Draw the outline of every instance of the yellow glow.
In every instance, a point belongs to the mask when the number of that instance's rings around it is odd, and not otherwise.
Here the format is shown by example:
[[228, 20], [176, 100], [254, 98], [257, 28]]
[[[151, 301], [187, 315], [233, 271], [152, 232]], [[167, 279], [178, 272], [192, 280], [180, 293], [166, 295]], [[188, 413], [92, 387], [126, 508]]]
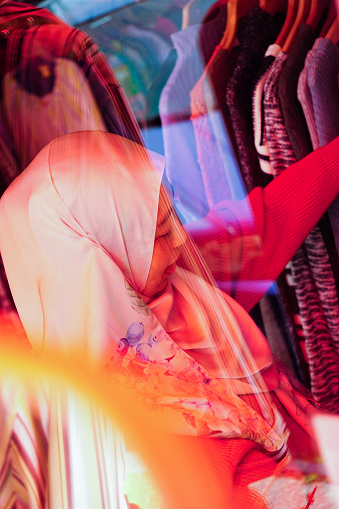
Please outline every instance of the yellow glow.
[[[157, 485], [164, 498], [167, 509], [205, 509], [209, 507], [226, 509], [234, 506], [223, 498], [222, 505], [220, 498], [220, 486], [212, 475], [206, 476], [208, 469], [208, 460], [197, 446], [197, 439], [165, 434], [161, 432], [162, 427], [161, 418], [157, 420], [143, 408], [142, 401], [116, 381], [110, 383], [107, 375], [100, 374], [76, 352], [66, 356], [57, 351], [49, 352], [39, 357], [20, 348], [3, 346], [13, 343], [13, 338], [2, 336], [0, 346], [0, 372], [2, 377], [15, 376], [18, 383], [23, 383], [26, 387], [41, 381], [60, 384], [60, 388], [72, 388], [105, 413], [109, 419], [121, 429], [129, 446], [138, 453], [152, 474]], [[223, 484], [228, 482], [225, 477]], [[203, 463], [204, 468], [200, 468]]]

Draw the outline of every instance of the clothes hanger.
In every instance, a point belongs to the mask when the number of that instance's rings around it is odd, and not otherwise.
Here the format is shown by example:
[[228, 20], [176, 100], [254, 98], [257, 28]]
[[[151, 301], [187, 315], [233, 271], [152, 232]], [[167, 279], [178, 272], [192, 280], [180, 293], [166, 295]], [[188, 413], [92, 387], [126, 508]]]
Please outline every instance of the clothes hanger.
[[232, 47], [235, 40], [238, 26], [238, 21], [241, 17], [245, 16], [252, 7], [259, 5], [259, 0], [228, 0], [227, 5], [227, 18], [225, 31], [219, 45], [222, 49], [230, 51]]
[[309, 14], [306, 23], [309, 26], [315, 31], [318, 26], [322, 16], [329, 4], [329, 0], [312, 0]]
[[189, 25], [189, 12], [190, 8], [194, 1], [195, 0], [190, 0], [189, 2], [185, 4], [182, 10], [182, 23], [181, 30], [182, 30], [186, 29]]
[[298, 0], [288, 0], [287, 11], [285, 20], [282, 28], [275, 42], [278, 45], [282, 47], [289, 34], [291, 29], [292, 29], [293, 23], [297, 13], [298, 7]]
[[288, 0], [260, 0], [259, 2], [259, 6], [265, 11], [269, 13], [269, 14], [273, 16], [276, 12], [281, 12], [286, 13], [287, 11]]
[[327, 17], [322, 28], [321, 29], [318, 37], [325, 38], [334, 21], [337, 19], [337, 11], [336, 6], [334, 1], [333, 0], [330, 4], [329, 12]]
[[190, 25], [203, 23], [206, 16], [210, 10], [216, 3], [220, 3], [220, 0], [217, 2], [214, 0], [187, 0], [187, 1], [182, 9], [182, 21], [181, 30], [187, 29]]
[[312, 0], [299, 0], [298, 6], [297, 13], [292, 25], [290, 32], [287, 37], [281, 49], [288, 54], [291, 49], [293, 44], [300, 24], [306, 22], [307, 18], [310, 11]]
[[332, 23], [332, 24], [325, 37], [325, 38], [330, 40], [336, 45], [338, 44], [339, 40], [339, 24], [338, 17], [336, 17], [336, 18]]

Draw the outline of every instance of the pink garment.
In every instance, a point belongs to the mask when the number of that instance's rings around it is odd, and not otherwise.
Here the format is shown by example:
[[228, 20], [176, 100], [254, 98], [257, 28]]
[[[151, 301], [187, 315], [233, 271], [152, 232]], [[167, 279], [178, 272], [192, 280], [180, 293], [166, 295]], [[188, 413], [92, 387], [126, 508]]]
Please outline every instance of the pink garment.
[[[89, 356], [90, 360], [105, 368], [110, 376], [121, 376], [153, 406], [155, 412], [161, 411], [168, 415], [168, 430], [184, 434], [249, 438], [280, 457], [286, 450], [286, 430], [281, 418], [270, 401], [256, 364], [243, 336], [250, 326], [249, 318], [232, 300], [226, 302], [222, 293], [200, 277], [178, 268], [173, 278], [175, 285], [188, 286], [198, 308], [206, 310], [201, 319], [206, 321], [207, 340], [217, 357], [219, 352], [223, 369], [223, 380], [216, 378], [171, 338], [139, 294], [145, 285], [152, 257], [163, 163], [162, 157], [148, 152], [140, 145], [115, 135], [97, 131], [76, 133], [59, 138], [47, 146], [7, 190], [0, 203], [0, 229], [1, 249], [14, 298], [29, 339], [37, 353], [56, 347], [68, 352], [75, 349]], [[263, 411], [264, 418], [238, 397], [238, 376], [256, 396]]]

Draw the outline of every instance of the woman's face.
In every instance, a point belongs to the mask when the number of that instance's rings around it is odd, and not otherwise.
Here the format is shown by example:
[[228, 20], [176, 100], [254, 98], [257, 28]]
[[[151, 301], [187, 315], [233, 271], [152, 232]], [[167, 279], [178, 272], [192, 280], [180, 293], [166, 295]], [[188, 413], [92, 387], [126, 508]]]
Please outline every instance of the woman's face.
[[155, 237], [154, 248], [150, 268], [145, 287], [141, 294], [147, 297], [153, 297], [160, 293], [166, 288], [168, 277], [175, 271], [176, 263], [180, 253], [181, 247], [186, 240], [186, 234], [184, 229], [177, 217], [168, 197], [165, 190], [161, 187]]

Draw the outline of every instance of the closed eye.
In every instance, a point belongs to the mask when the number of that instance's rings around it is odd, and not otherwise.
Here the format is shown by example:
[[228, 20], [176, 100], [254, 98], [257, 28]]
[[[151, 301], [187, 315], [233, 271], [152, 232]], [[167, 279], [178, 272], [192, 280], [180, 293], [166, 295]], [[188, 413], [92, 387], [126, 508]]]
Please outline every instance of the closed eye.
[[175, 228], [174, 225], [170, 228], [170, 229], [165, 232], [160, 235], [157, 236], [157, 239], [166, 239], [171, 236], [171, 235]]
[[162, 237], [166, 237], [170, 235], [175, 229], [174, 225], [172, 225], [172, 226], [167, 232], [162, 235]]
[[175, 226], [173, 222], [172, 218], [168, 218], [168, 220], [159, 228], [158, 226], [157, 231], [157, 233], [156, 238], [165, 238], [170, 235], [173, 230], [174, 230]]

